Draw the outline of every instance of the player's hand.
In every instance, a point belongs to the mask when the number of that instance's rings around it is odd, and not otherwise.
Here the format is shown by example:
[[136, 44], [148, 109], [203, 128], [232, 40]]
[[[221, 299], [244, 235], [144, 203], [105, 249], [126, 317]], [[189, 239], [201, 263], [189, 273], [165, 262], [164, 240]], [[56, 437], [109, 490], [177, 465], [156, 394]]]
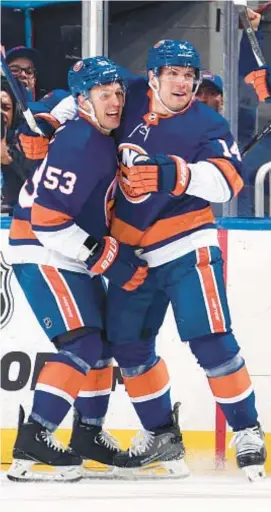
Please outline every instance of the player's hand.
[[251, 23], [251, 25], [254, 31], [257, 31], [261, 20], [261, 14], [260, 14], [249, 8], [247, 8], [247, 11], [249, 19]]
[[47, 153], [50, 140], [43, 136], [36, 134], [35, 135], [32, 131], [33, 135], [27, 135], [23, 133], [19, 134], [19, 139], [21, 146], [26, 158], [32, 160], [39, 160], [44, 159]]
[[135, 249], [129, 245], [119, 244], [112, 236], [105, 236], [99, 243], [99, 249], [95, 252], [94, 256], [89, 257], [86, 263], [92, 273], [103, 274], [108, 280], [127, 291], [133, 291], [143, 284], [148, 274], [148, 267], [146, 262], [138, 258], [135, 254]]
[[31, 131], [31, 130], [25, 122], [20, 128], [19, 140], [23, 151], [26, 157], [31, 160], [39, 160], [44, 159], [47, 153], [50, 140], [55, 130], [59, 125], [59, 123], [54, 117], [49, 114], [45, 113], [41, 113], [34, 116], [39, 127], [44, 135], [39, 135]]
[[245, 78], [245, 83], [250, 84], [253, 86], [258, 96], [259, 100], [263, 102], [267, 99], [271, 97], [271, 68], [263, 67], [260, 68], [249, 73]]
[[191, 173], [187, 163], [182, 158], [172, 155], [157, 155], [153, 157], [139, 157], [135, 157], [134, 164], [127, 172], [127, 178], [132, 189], [135, 195], [140, 195], [152, 192], [166, 192], [178, 196], [183, 195], [186, 191], [190, 181]]

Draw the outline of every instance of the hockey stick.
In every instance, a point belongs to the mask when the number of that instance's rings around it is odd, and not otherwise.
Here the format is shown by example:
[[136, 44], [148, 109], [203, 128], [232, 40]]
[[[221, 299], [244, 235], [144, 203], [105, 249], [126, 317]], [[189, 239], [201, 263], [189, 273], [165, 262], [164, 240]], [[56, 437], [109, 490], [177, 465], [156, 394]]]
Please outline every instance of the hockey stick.
[[271, 133], [271, 122], [269, 122], [263, 129], [260, 133], [259, 133], [246, 145], [241, 154], [242, 158], [243, 157], [261, 140], [267, 135], [270, 133]]
[[33, 132], [39, 135], [44, 135], [40, 129], [37, 124], [35, 119], [24, 98], [17, 84], [15, 79], [9, 69], [5, 59], [1, 51], [1, 67], [6, 78], [8, 82], [19, 105], [23, 115], [28, 125]]
[[253, 29], [248, 15], [247, 8], [247, 0], [232, 0], [238, 10], [241, 21], [250, 43], [253, 54], [256, 60], [259, 67], [266, 65], [266, 62]]

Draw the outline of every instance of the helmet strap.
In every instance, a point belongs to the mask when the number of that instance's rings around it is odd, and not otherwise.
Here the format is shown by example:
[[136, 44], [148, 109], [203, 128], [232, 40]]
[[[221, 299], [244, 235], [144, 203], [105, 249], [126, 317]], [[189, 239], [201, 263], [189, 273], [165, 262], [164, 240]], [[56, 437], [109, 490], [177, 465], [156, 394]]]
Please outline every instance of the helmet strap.
[[84, 114], [86, 116], [90, 118], [92, 124], [93, 124], [97, 127], [99, 131], [107, 135], [109, 135], [110, 134], [112, 130], [111, 129], [107, 129], [101, 126], [96, 116], [95, 110], [93, 105], [87, 94], [84, 94], [86, 101], [88, 104], [90, 108], [90, 112], [87, 111], [81, 107], [78, 107], [78, 110]]

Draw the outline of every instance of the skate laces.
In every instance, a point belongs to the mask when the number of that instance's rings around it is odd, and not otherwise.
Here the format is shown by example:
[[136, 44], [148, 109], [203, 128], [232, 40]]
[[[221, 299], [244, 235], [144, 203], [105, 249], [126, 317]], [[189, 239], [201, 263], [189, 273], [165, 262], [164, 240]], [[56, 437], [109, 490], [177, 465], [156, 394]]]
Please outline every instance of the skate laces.
[[133, 439], [132, 437], [132, 445], [129, 449], [129, 455], [131, 458], [134, 454], [136, 456], [138, 455], [142, 455], [147, 449], [151, 447], [154, 441], [154, 434], [153, 432], [144, 430], [145, 431], [139, 431]]
[[40, 434], [40, 436], [45, 443], [46, 443], [47, 447], [52, 449], [55, 451], [64, 453], [66, 451], [63, 445], [58, 441], [54, 438], [53, 434], [52, 434], [48, 431], [41, 431]]
[[101, 431], [98, 435], [99, 441], [101, 441], [105, 446], [111, 450], [115, 450], [120, 451], [120, 445], [118, 440], [108, 432], [105, 430], [101, 430]]
[[244, 430], [239, 431], [235, 433], [229, 444], [230, 448], [235, 445], [236, 447], [237, 454], [256, 451], [261, 448], [265, 444], [261, 436], [261, 433], [258, 427], [254, 427], [252, 428], [248, 428]]

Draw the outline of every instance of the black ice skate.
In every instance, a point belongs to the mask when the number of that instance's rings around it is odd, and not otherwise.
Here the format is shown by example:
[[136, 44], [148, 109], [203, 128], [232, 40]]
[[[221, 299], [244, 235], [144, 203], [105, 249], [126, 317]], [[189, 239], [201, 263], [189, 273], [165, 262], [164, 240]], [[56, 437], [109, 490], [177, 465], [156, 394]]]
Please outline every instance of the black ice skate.
[[267, 456], [264, 439], [264, 434], [260, 426], [255, 426], [255, 427], [242, 430], [236, 432], [231, 441], [230, 446], [235, 445], [237, 464], [239, 468], [243, 469], [247, 477], [251, 481], [255, 481], [265, 477], [265, 473], [264, 464]]
[[95, 477], [96, 478], [111, 478], [116, 476], [117, 470], [113, 463], [114, 456], [120, 452], [118, 441], [100, 426], [88, 425], [82, 423], [79, 413], [75, 409], [73, 427], [71, 439], [69, 445], [76, 454], [80, 456], [86, 461], [97, 462], [103, 466], [95, 465], [97, 466], [92, 468], [84, 466], [83, 472], [83, 476], [87, 478]]
[[127, 451], [116, 454], [114, 458], [115, 465], [124, 470], [118, 476], [129, 478], [177, 478], [189, 476], [189, 471], [184, 460], [185, 450], [178, 422], [180, 403], [176, 403], [172, 413], [172, 424], [151, 431], [143, 431], [138, 433], [133, 439], [133, 444]]
[[[65, 448], [53, 438], [52, 434], [41, 425], [35, 422], [30, 422], [24, 423], [25, 414], [23, 409], [20, 405], [18, 431], [16, 441], [13, 450], [13, 462], [6, 476], [11, 480], [21, 482], [32, 481], [72, 482], [82, 479], [82, 459], [70, 450]], [[48, 465], [53, 467], [55, 471], [31, 471], [31, 468], [35, 463]]]

